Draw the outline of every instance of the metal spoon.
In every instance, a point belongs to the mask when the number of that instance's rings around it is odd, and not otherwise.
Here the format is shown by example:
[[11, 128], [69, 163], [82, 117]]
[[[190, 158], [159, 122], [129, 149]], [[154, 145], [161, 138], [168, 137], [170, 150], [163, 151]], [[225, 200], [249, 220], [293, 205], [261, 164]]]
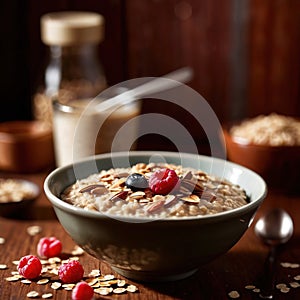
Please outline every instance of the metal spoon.
[[287, 212], [281, 209], [277, 208], [270, 211], [265, 215], [258, 220], [255, 226], [254, 231], [257, 236], [267, 245], [270, 247], [270, 251], [265, 263], [265, 269], [264, 280], [263, 285], [261, 289], [260, 297], [264, 299], [273, 299], [274, 279], [274, 268], [278, 246], [285, 243], [290, 239], [293, 234], [293, 222], [291, 216]]

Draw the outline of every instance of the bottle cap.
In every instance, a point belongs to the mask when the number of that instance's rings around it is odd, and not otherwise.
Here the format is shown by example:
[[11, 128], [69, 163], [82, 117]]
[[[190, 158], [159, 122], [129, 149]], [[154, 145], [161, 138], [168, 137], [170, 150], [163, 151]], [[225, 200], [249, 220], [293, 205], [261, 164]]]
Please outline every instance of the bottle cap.
[[44, 43], [48, 45], [68, 46], [77, 45], [85, 43], [90, 44], [96, 44], [102, 41], [104, 36], [104, 19], [102, 15], [93, 12], [73, 11], [66, 11], [62, 12], [57, 12], [46, 14], [41, 17], [41, 38]]

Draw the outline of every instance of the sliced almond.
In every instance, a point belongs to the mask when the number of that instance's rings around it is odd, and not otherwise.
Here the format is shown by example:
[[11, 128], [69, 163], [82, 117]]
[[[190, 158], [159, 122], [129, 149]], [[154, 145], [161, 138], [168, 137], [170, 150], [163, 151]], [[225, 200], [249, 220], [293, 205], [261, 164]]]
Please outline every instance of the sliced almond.
[[89, 185], [85, 187], [78, 191], [81, 193], [90, 192], [95, 189], [101, 187], [106, 187], [102, 184], [91, 184], [93, 185]]
[[166, 198], [164, 205], [164, 207], [168, 208], [169, 207], [170, 207], [176, 203], [177, 201], [177, 197], [174, 195], [168, 195]]
[[120, 192], [114, 195], [110, 198], [111, 201], [124, 200], [125, 200], [128, 194], [128, 191], [123, 191], [121, 192]]
[[133, 193], [130, 195], [131, 200], [132, 199], [140, 199], [144, 197], [145, 196], [145, 192], [141, 191], [138, 191]]
[[122, 177], [124, 178], [121, 178], [111, 185], [111, 188], [122, 187], [125, 185], [126, 178]]
[[108, 193], [108, 189], [105, 187], [98, 187], [93, 189], [89, 192], [92, 194], [98, 196]]
[[193, 177], [193, 175], [191, 171], [187, 171], [183, 176], [182, 179], [191, 180]]
[[147, 211], [149, 213], [153, 213], [159, 210], [164, 206], [165, 200], [158, 200], [160, 201], [156, 201], [152, 203], [148, 206]]
[[196, 204], [200, 203], [200, 198], [196, 195], [191, 195], [189, 196], [180, 198], [182, 199], [182, 200], [189, 203]]
[[201, 195], [201, 199], [205, 200], [210, 201], [210, 202], [215, 200], [217, 198], [215, 194], [211, 192], [207, 191], [204, 191]]

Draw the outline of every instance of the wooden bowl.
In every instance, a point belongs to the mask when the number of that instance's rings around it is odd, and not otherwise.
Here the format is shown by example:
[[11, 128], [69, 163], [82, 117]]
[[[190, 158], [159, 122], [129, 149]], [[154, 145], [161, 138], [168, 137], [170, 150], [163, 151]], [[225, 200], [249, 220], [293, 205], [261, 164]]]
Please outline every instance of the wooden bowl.
[[12, 121], [8, 122], [0, 123], [0, 169], [3, 170], [24, 173], [40, 171], [54, 164], [54, 156], [52, 134], [51, 130], [44, 129], [41, 123], [37, 121]]
[[[4, 217], [23, 218], [30, 209], [31, 209], [32, 205], [39, 195], [40, 193], [40, 189], [37, 184], [27, 180], [11, 178], [4, 179], [0, 179], [0, 216]], [[7, 187], [10, 185], [11, 188]]]
[[300, 146], [278, 146], [260, 145], [248, 143], [243, 139], [234, 138], [230, 133], [230, 126], [224, 126], [223, 130], [225, 141], [228, 160], [244, 166], [254, 171], [263, 177], [269, 186], [280, 191], [299, 194], [300, 192]]

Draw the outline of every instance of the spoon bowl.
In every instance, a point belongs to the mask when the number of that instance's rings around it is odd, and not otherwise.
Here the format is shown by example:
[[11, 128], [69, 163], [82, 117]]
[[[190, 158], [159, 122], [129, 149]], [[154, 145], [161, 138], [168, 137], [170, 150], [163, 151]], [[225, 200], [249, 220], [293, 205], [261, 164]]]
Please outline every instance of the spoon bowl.
[[293, 223], [292, 219], [288, 213], [282, 209], [277, 208], [272, 210], [258, 220], [255, 226], [255, 233], [266, 245], [274, 246], [285, 243], [290, 239], [293, 233]]

